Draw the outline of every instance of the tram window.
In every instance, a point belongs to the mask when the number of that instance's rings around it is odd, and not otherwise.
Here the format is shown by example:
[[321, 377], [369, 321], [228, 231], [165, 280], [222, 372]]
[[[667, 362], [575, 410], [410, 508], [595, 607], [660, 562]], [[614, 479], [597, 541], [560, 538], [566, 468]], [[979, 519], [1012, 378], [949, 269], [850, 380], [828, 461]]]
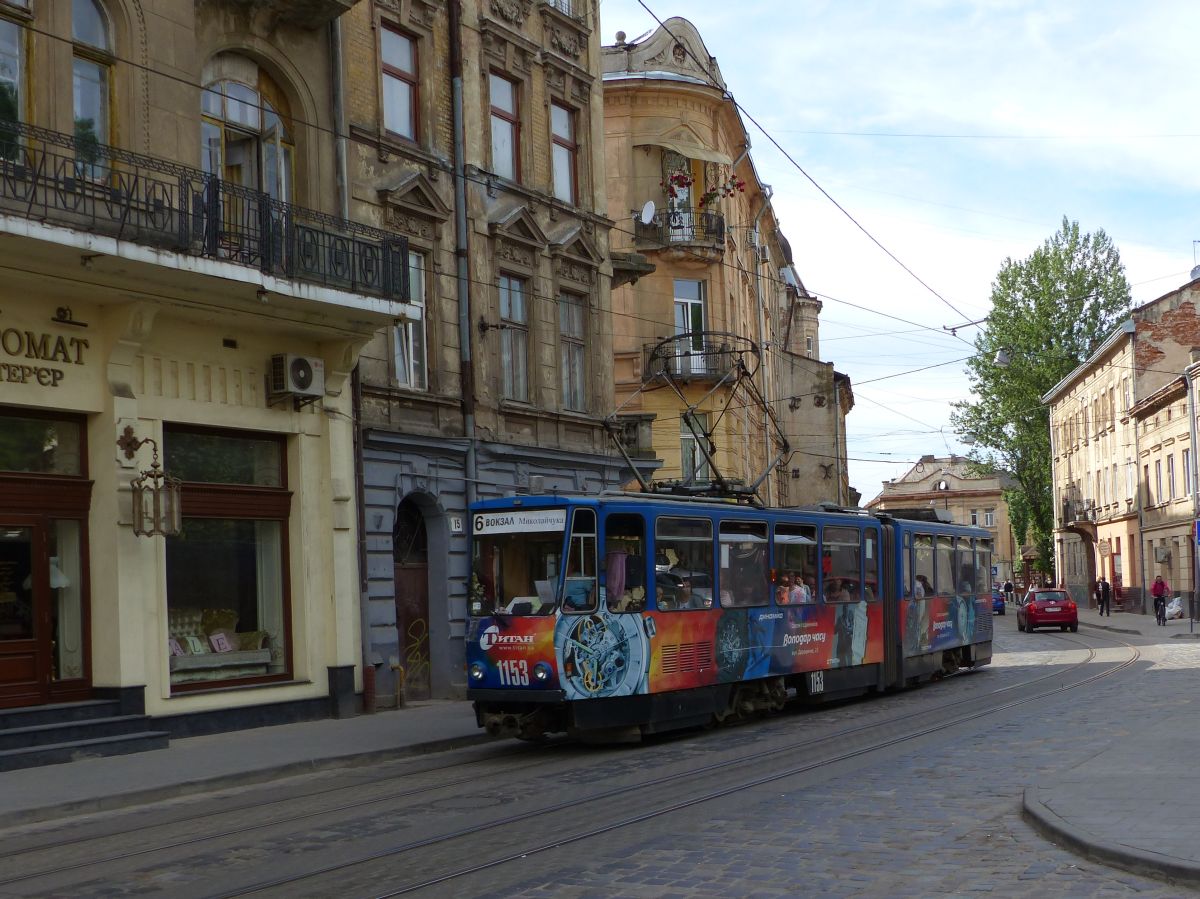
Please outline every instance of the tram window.
[[596, 514], [594, 510], [581, 508], [574, 511], [562, 597], [562, 609], [567, 612], [591, 612], [597, 608]]
[[472, 613], [489, 614], [496, 612], [518, 615], [550, 615], [555, 609], [555, 586], [559, 577], [563, 536], [566, 515], [561, 512], [563, 521], [556, 529], [524, 530], [477, 535], [474, 541], [474, 561], [470, 591]]
[[953, 539], [948, 536], [937, 536], [936, 541], [936, 550], [935, 554], [936, 576], [934, 581], [938, 596], [948, 596], [954, 594], [956, 587], [953, 566]]
[[868, 601], [873, 601], [879, 597], [878, 547], [879, 534], [873, 530], [865, 530], [863, 534], [863, 598]]
[[961, 596], [969, 596], [975, 594], [975, 581], [974, 556], [972, 542], [969, 538], [957, 538], [955, 542], [954, 565], [954, 571], [956, 579], [954, 592]]
[[914, 597], [930, 597], [934, 595], [934, 539], [931, 535], [919, 534], [914, 536], [914, 566], [915, 572]]
[[722, 521], [720, 525], [720, 562], [719, 581], [721, 605], [728, 607], [766, 606], [770, 600], [770, 584], [767, 553], [767, 526], [765, 522]]
[[985, 596], [990, 592], [992, 583], [991, 564], [992, 554], [991, 541], [986, 539], [978, 539], [975, 545], [976, 550], [975, 557], [976, 565], [975, 569], [976, 577], [976, 595]]
[[822, 566], [825, 576], [823, 584], [825, 602], [849, 602], [862, 600], [861, 567], [861, 532], [858, 528], [840, 527], [824, 527], [821, 539]]
[[664, 518], [656, 520], [655, 543], [656, 560], [660, 555], [666, 558], [668, 567], [664, 570], [656, 563], [655, 603], [660, 610], [678, 610], [711, 608], [713, 604], [713, 533], [711, 520], [695, 518]]
[[817, 527], [810, 525], [776, 524], [774, 540], [775, 566], [777, 578], [776, 587], [776, 601], [780, 604], [812, 603], [817, 595]]
[[913, 594], [912, 567], [912, 535], [905, 533], [903, 537], [902, 570], [901, 576], [902, 580], [902, 590], [904, 598], [910, 598]]
[[605, 591], [607, 606], [610, 612], [621, 613], [642, 612], [646, 606], [646, 564], [645, 523], [641, 515], [621, 513], [608, 516], [605, 522]]

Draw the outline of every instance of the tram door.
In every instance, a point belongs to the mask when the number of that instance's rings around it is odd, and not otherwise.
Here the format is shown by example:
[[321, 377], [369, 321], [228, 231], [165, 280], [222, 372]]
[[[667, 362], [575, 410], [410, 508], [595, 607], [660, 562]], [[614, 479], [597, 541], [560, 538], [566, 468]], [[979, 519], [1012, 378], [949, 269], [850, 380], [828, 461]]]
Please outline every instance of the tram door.
[[404, 669], [405, 697], [409, 700], [429, 699], [431, 695], [431, 676], [427, 547], [427, 534], [422, 511], [410, 498], [399, 504], [393, 538], [395, 596], [400, 663]]
[[53, 649], [48, 566], [40, 563], [47, 559], [45, 530], [34, 517], [6, 516], [0, 519], [0, 708], [40, 704], [49, 700]]

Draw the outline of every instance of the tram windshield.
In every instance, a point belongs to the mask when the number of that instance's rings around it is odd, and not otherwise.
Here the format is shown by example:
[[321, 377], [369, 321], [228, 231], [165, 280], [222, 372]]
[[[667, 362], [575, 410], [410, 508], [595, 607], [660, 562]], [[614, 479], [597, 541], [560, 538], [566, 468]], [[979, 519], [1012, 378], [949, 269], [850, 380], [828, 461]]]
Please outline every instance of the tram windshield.
[[478, 513], [474, 517], [473, 566], [470, 585], [470, 608], [473, 615], [504, 613], [518, 615], [547, 615], [554, 611], [561, 564], [567, 511], [561, 509]]

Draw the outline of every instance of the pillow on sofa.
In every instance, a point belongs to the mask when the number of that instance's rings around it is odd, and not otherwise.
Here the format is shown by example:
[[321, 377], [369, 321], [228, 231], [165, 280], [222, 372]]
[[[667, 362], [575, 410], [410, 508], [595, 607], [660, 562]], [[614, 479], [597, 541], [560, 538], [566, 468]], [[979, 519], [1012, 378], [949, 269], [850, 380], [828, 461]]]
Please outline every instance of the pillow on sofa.
[[203, 632], [210, 635], [216, 631], [221, 630], [235, 631], [238, 619], [238, 613], [230, 609], [203, 609], [201, 617], [201, 624]]

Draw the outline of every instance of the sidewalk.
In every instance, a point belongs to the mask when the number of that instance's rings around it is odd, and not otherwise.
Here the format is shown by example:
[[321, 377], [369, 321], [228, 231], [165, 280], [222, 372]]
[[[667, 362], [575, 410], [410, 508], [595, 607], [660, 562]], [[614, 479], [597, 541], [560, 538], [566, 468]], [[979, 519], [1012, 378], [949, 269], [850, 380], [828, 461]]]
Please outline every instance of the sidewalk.
[[[1191, 887], [1200, 887], [1200, 820], [1194, 812], [1200, 805], [1200, 787], [1189, 777], [1163, 776], [1163, 772], [1176, 770], [1180, 761], [1194, 756], [1195, 723], [1188, 714], [1164, 716], [1151, 733], [1130, 733], [1077, 768], [1057, 774], [1054, 781], [1027, 786], [1022, 800], [1026, 819], [1051, 840], [1099, 862], [1157, 878], [1166, 877]], [[1172, 643], [1200, 639], [1200, 623], [1178, 618], [1159, 627], [1152, 614], [1114, 612], [1111, 616], [1100, 617], [1095, 609], [1079, 608], [1081, 630], [1106, 630], [1115, 634], [1136, 635]]]
[[468, 702], [432, 701], [348, 719], [331, 719], [249, 729], [213, 735], [172, 740], [168, 749], [126, 755], [81, 760], [69, 763], [0, 773], [0, 826], [46, 820], [209, 791], [350, 764], [367, 764], [477, 744], [493, 739], [476, 726], [472, 705]]

